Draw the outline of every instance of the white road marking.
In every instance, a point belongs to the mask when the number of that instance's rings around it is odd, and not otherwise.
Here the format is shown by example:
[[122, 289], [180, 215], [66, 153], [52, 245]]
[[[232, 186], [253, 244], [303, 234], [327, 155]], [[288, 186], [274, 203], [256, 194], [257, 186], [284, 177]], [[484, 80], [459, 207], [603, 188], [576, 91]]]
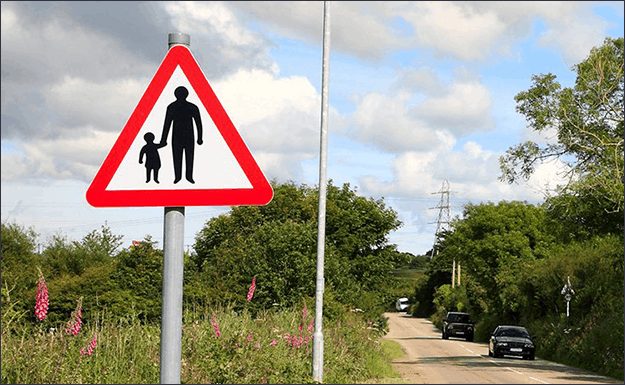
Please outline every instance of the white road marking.
[[549, 383], [533, 377], [530, 377], [530, 379], [546, 384], [550, 384]]
[[490, 362], [495, 364], [499, 366], [500, 366], [500, 363], [497, 362], [489, 359]]
[[507, 369], [516, 373], [520, 375], [522, 375], [522, 373], [508, 367], [504, 368]]

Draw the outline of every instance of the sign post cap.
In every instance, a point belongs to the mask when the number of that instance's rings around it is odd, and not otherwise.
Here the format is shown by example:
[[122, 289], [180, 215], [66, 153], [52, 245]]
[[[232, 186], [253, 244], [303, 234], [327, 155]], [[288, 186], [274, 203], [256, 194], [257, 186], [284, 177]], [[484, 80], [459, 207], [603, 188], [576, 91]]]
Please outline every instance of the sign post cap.
[[182, 44], [180, 45], [190, 46], [190, 35], [180, 32], [176, 32], [174, 33], [169, 33], [168, 38], [168, 42], [170, 49], [173, 45]]

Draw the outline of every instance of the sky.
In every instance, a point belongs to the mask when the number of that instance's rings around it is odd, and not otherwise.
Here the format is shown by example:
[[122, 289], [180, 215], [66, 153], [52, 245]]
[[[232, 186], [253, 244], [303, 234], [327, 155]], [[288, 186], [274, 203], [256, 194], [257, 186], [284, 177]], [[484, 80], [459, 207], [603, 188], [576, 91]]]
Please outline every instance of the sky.
[[[190, 35], [190, 50], [247, 147], [268, 180], [318, 186], [319, 179], [323, 22], [323, 2], [45, 2], [1, 1], [1, 220], [35, 230], [40, 248], [57, 236], [79, 241], [88, 233], [107, 227], [122, 238], [122, 248], [149, 235], [162, 248], [164, 209], [160, 207], [95, 208], [86, 201], [86, 192], [167, 53], [168, 33], [180, 32]], [[511, 185], [500, 181], [499, 157], [511, 147], [529, 139], [543, 144], [553, 140], [553, 133], [538, 135], [529, 129], [523, 115], [516, 112], [514, 96], [530, 87], [532, 75], [552, 73], [565, 88], [575, 85], [574, 65], [584, 60], [593, 46], [600, 46], [606, 37], [623, 37], [623, 2], [532, 2], [518, 1], [452, 2], [334, 2], [330, 4], [330, 44], [327, 178], [337, 187], [347, 183], [362, 197], [381, 199], [396, 212], [403, 225], [389, 235], [389, 243], [396, 244], [399, 251], [422, 255], [432, 248], [440, 216], [446, 218], [444, 183], [449, 185], [449, 218], [460, 216], [464, 205], [516, 200], [538, 205], [562, 180], [563, 165], [556, 161], [540, 165], [529, 181]], [[210, 218], [230, 211], [229, 206], [188, 206], [185, 210], [185, 250], [192, 250], [196, 235]], [[164, 157], [162, 179], [171, 162]]]

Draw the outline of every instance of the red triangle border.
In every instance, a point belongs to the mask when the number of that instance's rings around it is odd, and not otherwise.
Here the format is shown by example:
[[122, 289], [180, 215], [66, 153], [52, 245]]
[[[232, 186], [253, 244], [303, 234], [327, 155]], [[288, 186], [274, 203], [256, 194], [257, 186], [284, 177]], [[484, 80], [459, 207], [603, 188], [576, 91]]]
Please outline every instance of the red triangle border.
[[[93, 207], [139, 207], [160, 206], [164, 207], [201, 206], [262, 205], [269, 203], [273, 197], [273, 190], [218, 99], [189, 49], [182, 45], [171, 47], [149, 85], [93, 180], [86, 193], [86, 199]], [[191, 190], [187, 189], [151, 190], [121, 190], [107, 191], [106, 188], [111, 181], [169, 80], [179, 65], [185, 75], [252, 186], [252, 189], [203, 189]]]

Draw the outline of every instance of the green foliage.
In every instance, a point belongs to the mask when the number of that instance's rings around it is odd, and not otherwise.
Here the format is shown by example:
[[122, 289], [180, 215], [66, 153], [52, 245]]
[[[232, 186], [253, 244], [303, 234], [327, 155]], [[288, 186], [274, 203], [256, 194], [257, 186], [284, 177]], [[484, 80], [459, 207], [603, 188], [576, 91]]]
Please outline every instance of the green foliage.
[[119, 316], [133, 312], [137, 313], [140, 319], [147, 321], [160, 319], [161, 313], [162, 291], [162, 275], [163, 251], [154, 248], [155, 243], [147, 236], [146, 239], [126, 250], [122, 250], [117, 256], [115, 271], [111, 275], [111, 279], [115, 281], [117, 289], [106, 292], [103, 296], [102, 300], [111, 303], [113, 313]]
[[[194, 278], [189, 281], [190, 294], [185, 299], [187, 306], [208, 306], [212, 304], [230, 304], [237, 309], [246, 309], [256, 312], [275, 306], [287, 308], [305, 298], [314, 296], [316, 285], [318, 191], [303, 185], [288, 184], [274, 185], [274, 198], [268, 205], [235, 207], [227, 214], [209, 220], [196, 237], [195, 253], [190, 259], [196, 272]], [[347, 183], [340, 188], [330, 182], [327, 191], [325, 261], [324, 271], [326, 291], [333, 291], [333, 299], [343, 304], [381, 313], [389, 302], [394, 302], [392, 291], [397, 280], [391, 275], [394, 267], [408, 263], [407, 255], [395, 251], [395, 245], [388, 245], [388, 233], [400, 226], [396, 213], [381, 201], [360, 197]], [[247, 303], [245, 296], [253, 277], [256, 277], [256, 290], [253, 303]]]
[[0, 260], [2, 272], [0, 279], [2, 289], [10, 291], [14, 299], [22, 299], [27, 289], [32, 283], [37, 281], [37, 273], [36, 266], [40, 266], [42, 261], [39, 255], [35, 253], [36, 247], [37, 233], [31, 228], [27, 229], [15, 223], [1, 223], [1, 258]]
[[623, 233], [623, 209], [624, 201], [623, 172], [624, 164], [623, 141], [624, 131], [623, 108], [624, 76], [624, 38], [606, 38], [602, 46], [593, 48], [587, 58], [572, 69], [578, 74], [574, 88], [564, 88], [555, 80], [556, 76], [551, 73], [532, 76], [533, 87], [516, 95], [517, 111], [524, 115], [532, 129], [539, 132], [555, 128], [557, 135], [557, 143], [549, 144], [542, 148], [534, 142], [526, 142], [511, 148], [500, 159], [501, 179], [513, 183], [532, 174], [537, 163], [550, 159], [560, 159], [569, 166], [569, 183], [556, 189], [556, 197], [549, 201], [561, 219], [581, 226], [583, 231], [598, 234], [606, 232]]
[[[82, 308], [83, 319], [89, 320], [94, 312], [98, 312], [107, 302], [105, 298], [107, 294], [117, 289], [117, 285], [111, 280], [111, 275], [114, 270], [114, 263], [110, 260], [109, 263], [91, 267], [79, 276], [68, 274], [47, 281], [50, 301], [47, 318], [43, 322], [47, 327], [61, 327], [70, 319], [70, 315], [75, 310], [78, 298], [83, 297]], [[37, 289], [36, 284], [29, 289], [26, 301], [29, 311], [29, 319], [37, 324], [41, 322], [35, 320], [34, 313], [29, 309], [34, 309]]]
[[58, 277], [66, 274], [81, 275], [90, 267], [109, 262], [111, 258], [115, 256], [116, 251], [121, 244], [121, 239], [124, 237], [114, 235], [107, 226], [102, 226], [100, 233], [95, 230], [86, 235], [81, 241], [69, 241], [66, 236], [59, 234], [52, 236], [47, 247], [42, 254], [44, 261], [46, 275], [50, 278]]
[[[536, 262], [531, 268], [523, 269], [519, 275], [520, 287], [526, 302], [521, 305], [524, 310], [523, 322], [531, 326], [539, 341], [537, 354], [542, 357], [597, 371], [623, 380], [623, 318], [624, 311], [623, 302], [624, 293], [623, 284], [623, 241], [621, 237], [610, 235], [574, 243], [555, 249], [552, 258]], [[571, 302], [570, 318], [566, 318], [566, 303], [560, 291], [569, 276], [575, 293]]]
[[486, 292], [498, 293], [487, 298], [490, 311], [502, 312], [501, 315], [518, 318], [519, 310], [517, 305], [519, 294], [515, 284], [515, 274], [518, 269], [548, 255], [548, 247], [554, 243], [554, 236], [546, 229], [549, 223], [543, 209], [520, 202], [507, 202], [503, 201], [496, 205], [492, 204], [469, 205], [464, 208], [463, 219], [457, 219], [452, 222], [453, 231], [445, 234], [440, 246], [441, 250], [436, 258], [450, 267], [453, 259], [462, 264], [464, 268]]

